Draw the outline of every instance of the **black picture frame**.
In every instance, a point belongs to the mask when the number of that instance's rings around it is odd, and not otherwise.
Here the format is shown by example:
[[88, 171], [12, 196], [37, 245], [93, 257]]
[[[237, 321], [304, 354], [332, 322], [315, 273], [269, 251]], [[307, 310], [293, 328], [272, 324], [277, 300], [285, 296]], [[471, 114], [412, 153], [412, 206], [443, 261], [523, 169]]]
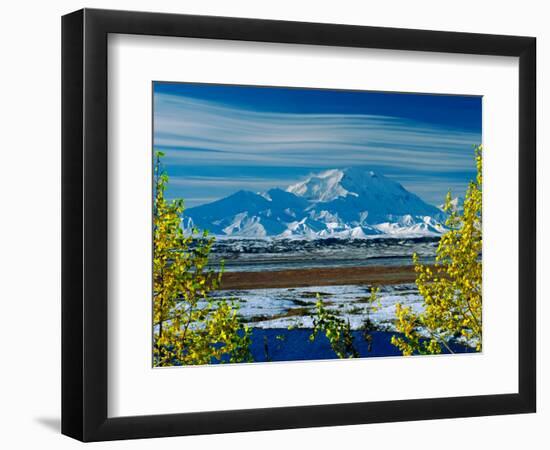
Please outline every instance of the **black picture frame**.
[[[84, 9], [62, 17], [62, 433], [83, 441], [91, 441], [341, 425], [535, 412], [536, 404], [536, 50], [536, 38], [528, 37], [446, 32], [234, 18]], [[108, 395], [107, 284], [107, 159], [107, 38], [109, 33], [183, 37], [402, 50], [509, 56], [519, 57], [519, 292], [519, 384], [517, 393], [444, 398], [305, 406], [109, 418], [107, 414]]]

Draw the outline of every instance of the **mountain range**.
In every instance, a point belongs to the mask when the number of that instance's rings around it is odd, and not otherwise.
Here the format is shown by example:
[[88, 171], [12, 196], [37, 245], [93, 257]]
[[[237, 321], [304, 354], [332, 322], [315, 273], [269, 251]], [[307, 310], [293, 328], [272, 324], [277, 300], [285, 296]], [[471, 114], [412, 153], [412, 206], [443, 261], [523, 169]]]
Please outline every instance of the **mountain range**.
[[195, 227], [208, 230], [219, 237], [250, 238], [294, 238], [311, 239], [332, 237], [339, 238], [364, 238], [383, 235], [406, 237], [438, 235], [445, 231], [444, 224], [446, 215], [438, 208], [427, 203], [397, 182], [371, 170], [354, 167], [343, 169], [333, 169], [309, 176], [305, 180], [289, 186], [285, 189], [274, 188], [262, 193], [241, 190], [219, 200], [185, 210], [183, 222], [184, 229]]

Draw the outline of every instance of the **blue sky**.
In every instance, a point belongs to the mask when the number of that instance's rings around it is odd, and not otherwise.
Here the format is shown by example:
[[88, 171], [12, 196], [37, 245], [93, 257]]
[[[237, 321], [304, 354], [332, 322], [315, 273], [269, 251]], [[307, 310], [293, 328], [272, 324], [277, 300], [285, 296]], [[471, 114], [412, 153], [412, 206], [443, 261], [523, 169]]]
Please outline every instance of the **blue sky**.
[[312, 174], [327, 169], [360, 166], [374, 170], [395, 180], [430, 203], [441, 204], [449, 188], [456, 195], [463, 196], [468, 182], [475, 174], [472, 145], [481, 143], [481, 97], [310, 89], [155, 82], [153, 86], [154, 104], [153, 139], [155, 148], [165, 153], [164, 166], [170, 178], [167, 196], [183, 198], [188, 208], [219, 199], [241, 189], [259, 192], [275, 187], [283, 188]]

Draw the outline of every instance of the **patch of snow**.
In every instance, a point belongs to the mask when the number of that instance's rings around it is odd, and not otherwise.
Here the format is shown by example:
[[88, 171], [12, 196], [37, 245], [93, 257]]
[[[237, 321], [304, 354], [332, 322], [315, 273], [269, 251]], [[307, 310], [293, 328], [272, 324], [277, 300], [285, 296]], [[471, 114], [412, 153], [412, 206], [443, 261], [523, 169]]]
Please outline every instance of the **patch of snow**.
[[344, 189], [340, 183], [344, 175], [343, 170], [331, 169], [312, 176], [303, 181], [290, 186], [286, 189], [289, 192], [312, 201], [326, 202], [334, 200], [340, 197], [345, 197], [349, 195], [359, 195]]
[[[463, 210], [464, 200], [464, 198], [457, 196], [450, 201], [451, 209], [451, 211], [457, 211], [459, 212]], [[442, 211], [444, 211], [445, 204], [444, 203], [440, 205], [437, 207]]]
[[233, 222], [229, 225], [223, 229], [226, 235], [230, 235], [237, 234], [240, 236], [257, 237], [265, 237], [267, 234], [265, 229], [260, 222], [258, 217], [248, 217], [248, 213], [244, 212], [236, 215]]
[[271, 202], [272, 200], [272, 199], [268, 192], [257, 192], [257, 196], [258, 195], [262, 197]]
[[218, 298], [235, 299], [240, 305], [239, 314], [249, 326], [263, 328], [285, 328], [289, 327], [308, 328], [313, 327], [313, 320], [311, 316], [315, 312], [316, 294], [320, 294], [327, 310], [337, 312], [339, 316], [350, 322], [351, 328], [357, 330], [362, 328], [367, 316], [375, 324], [387, 330], [395, 330], [395, 306], [398, 302], [405, 306], [410, 306], [415, 313], [423, 312], [422, 299], [414, 284], [403, 284], [382, 286], [378, 296], [381, 306], [371, 305], [366, 301], [370, 295], [370, 287], [362, 285], [350, 285], [290, 288], [219, 291], [213, 294], [214, 299]]

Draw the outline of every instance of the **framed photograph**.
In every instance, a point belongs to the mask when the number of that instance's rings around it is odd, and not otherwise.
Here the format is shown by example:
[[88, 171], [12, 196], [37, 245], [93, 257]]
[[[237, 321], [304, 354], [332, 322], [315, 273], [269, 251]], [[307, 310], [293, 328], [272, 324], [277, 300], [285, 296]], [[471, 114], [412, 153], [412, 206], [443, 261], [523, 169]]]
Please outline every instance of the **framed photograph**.
[[309, 23], [84, 9], [63, 17], [62, 26], [62, 244], [62, 433], [83, 441], [93, 441], [536, 412], [535, 299], [536, 38]]

